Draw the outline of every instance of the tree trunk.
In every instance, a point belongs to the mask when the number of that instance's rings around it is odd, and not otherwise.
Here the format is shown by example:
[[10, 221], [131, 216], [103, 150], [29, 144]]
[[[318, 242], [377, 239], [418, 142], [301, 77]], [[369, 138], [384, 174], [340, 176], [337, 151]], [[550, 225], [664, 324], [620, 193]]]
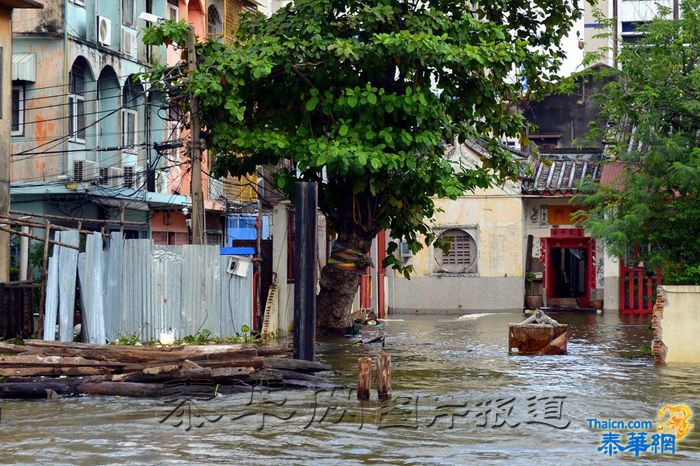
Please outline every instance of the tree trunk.
[[[348, 270], [327, 264], [322, 270], [320, 280], [320, 291], [317, 297], [316, 305], [317, 309], [317, 332], [322, 335], [333, 336], [341, 336], [351, 331], [352, 326], [351, 311], [352, 305], [358, 289], [360, 276], [363, 271]], [[348, 247], [359, 251], [366, 255], [370, 251], [371, 241], [360, 237], [356, 234], [345, 234], [340, 231], [338, 240]]]

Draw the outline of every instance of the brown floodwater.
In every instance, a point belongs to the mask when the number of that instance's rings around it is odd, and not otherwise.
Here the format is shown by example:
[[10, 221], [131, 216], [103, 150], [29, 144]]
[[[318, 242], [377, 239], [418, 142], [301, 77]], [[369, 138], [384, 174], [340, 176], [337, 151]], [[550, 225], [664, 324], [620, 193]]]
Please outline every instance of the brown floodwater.
[[[151, 400], [91, 397], [32, 401], [0, 400], [0, 462], [4, 464], [97, 465], [205, 464], [316, 465], [361, 464], [459, 464], [568, 465], [621, 463], [656, 464], [700, 464], [700, 430], [694, 430], [676, 445], [675, 453], [619, 453], [612, 459], [598, 450], [605, 430], [590, 429], [587, 419], [652, 420], [653, 428], [641, 429], [653, 434], [659, 409], [667, 404], [687, 404], [696, 411], [700, 406], [700, 365], [669, 365], [655, 368], [650, 359], [629, 357], [651, 338], [647, 319], [622, 319], [613, 312], [602, 315], [565, 313], [551, 315], [572, 327], [568, 355], [537, 357], [507, 355], [507, 324], [522, 321], [520, 313], [500, 313], [468, 317], [395, 315], [386, 324], [386, 351], [392, 353], [394, 401], [380, 406], [376, 401], [360, 405], [348, 390], [267, 392], [259, 390], [201, 400]], [[336, 384], [352, 384], [358, 357], [379, 352], [380, 345], [353, 346], [346, 340], [319, 343], [319, 358], [341, 372], [330, 377]]]

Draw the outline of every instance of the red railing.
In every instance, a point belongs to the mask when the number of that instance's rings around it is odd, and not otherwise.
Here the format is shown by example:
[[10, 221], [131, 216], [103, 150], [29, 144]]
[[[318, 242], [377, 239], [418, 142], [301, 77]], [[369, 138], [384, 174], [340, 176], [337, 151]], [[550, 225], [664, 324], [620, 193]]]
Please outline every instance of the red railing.
[[642, 267], [627, 267], [624, 261], [620, 260], [619, 308], [621, 313], [638, 314], [651, 314], [656, 298], [656, 288], [660, 281], [660, 272], [652, 273]]

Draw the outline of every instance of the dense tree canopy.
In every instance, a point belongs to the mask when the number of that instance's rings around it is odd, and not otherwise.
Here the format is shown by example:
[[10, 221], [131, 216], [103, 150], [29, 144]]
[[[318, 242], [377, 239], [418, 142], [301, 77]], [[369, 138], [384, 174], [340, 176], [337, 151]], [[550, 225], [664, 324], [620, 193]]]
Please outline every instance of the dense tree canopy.
[[[208, 40], [197, 46], [199, 69], [174, 84], [190, 88], [200, 100], [208, 148], [217, 155], [215, 169], [218, 175], [253, 173], [257, 166], [292, 159], [302, 179], [319, 183], [319, 204], [345, 248], [361, 260], [379, 230], [388, 228], [394, 238], [403, 238], [415, 252], [421, 247], [419, 238], [434, 241], [428, 223], [435, 211], [433, 197], [456, 197], [467, 190], [482, 187], [517, 174], [510, 157], [498, 144], [506, 136], [517, 137], [523, 127], [522, 115], [513, 110], [521, 99], [540, 93], [553, 78], [563, 58], [562, 40], [580, 14], [578, 0], [515, 0], [491, 2], [392, 0], [298, 0], [268, 18], [256, 14], [245, 16], [231, 46]], [[346, 328], [350, 320], [346, 312], [357, 287], [357, 271], [328, 266], [321, 277], [320, 326]], [[492, 155], [480, 168], [466, 169], [445, 159], [445, 144], [455, 137], [484, 139]], [[166, 22], [147, 33], [146, 40], [154, 43], [166, 40], [183, 41], [182, 28]], [[296, 171], [281, 171], [276, 181], [290, 196]], [[386, 263], [401, 268], [401, 263], [390, 254]], [[389, 253], [397, 247], [391, 242]]]
[[585, 202], [591, 208], [587, 222], [595, 237], [603, 238], [611, 252], [624, 257], [627, 248], [639, 248], [642, 254], [635, 261], [642, 261], [652, 270], [663, 268], [665, 283], [700, 283], [700, 165], [700, 0], [685, 0], [682, 5], [681, 20], [658, 19], [640, 29], [645, 35], [635, 44], [624, 44], [619, 54], [620, 71], [617, 79], [606, 86], [599, 98], [602, 113], [609, 123], [610, 128], [596, 128], [594, 133], [605, 136], [611, 155], [625, 167], [619, 180], [609, 186], [589, 186]]

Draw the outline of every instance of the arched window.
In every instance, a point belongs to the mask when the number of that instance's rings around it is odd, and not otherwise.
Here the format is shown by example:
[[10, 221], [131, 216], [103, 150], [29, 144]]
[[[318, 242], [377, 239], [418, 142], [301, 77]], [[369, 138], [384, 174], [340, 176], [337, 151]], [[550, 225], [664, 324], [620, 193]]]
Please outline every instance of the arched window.
[[444, 251], [440, 248], [435, 248], [435, 258], [439, 266], [440, 271], [453, 273], [468, 272], [473, 271], [476, 260], [476, 243], [473, 237], [468, 233], [460, 229], [450, 229], [443, 232], [439, 238], [446, 240], [449, 244], [448, 248]]
[[68, 119], [70, 140], [74, 142], [85, 143], [86, 112], [85, 109], [85, 94], [87, 70], [84, 64], [77, 60], [73, 65], [69, 73]]
[[221, 16], [218, 9], [213, 5], [209, 5], [207, 12], [207, 23], [208, 21], [207, 30], [208, 34], [214, 36], [221, 35], [223, 32], [223, 24]]

